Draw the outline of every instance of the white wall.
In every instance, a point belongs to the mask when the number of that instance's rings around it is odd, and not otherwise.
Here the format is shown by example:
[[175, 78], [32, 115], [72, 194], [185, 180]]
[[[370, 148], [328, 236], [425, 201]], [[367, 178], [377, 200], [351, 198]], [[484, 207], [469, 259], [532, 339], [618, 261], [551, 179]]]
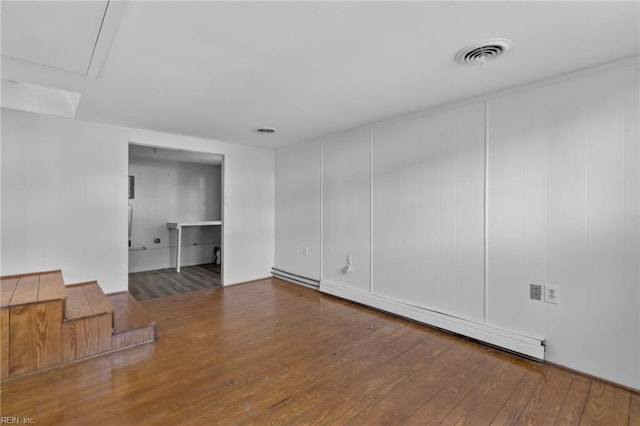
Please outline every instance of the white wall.
[[[371, 173], [370, 163], [371, 158], [369, 129], [361, 129], [330, 137], [323, 141], [323, 201], [322, 206], [323, 236], [322, 278], [323, 282], [336, 283], [362, 291], [369, 292], [371, 287]], [[343, 270], [347, 265], [346, 256], [352, 259], [352, 272], [344, 275]]]
[[[489, 322], [523, 332], [534, 331], [547, 339], [547, 358], [552, 361], [640, 389], [640, 336], [639, 297], [640, 293], [638, 235], [638, 66], [574, 78], [489, 100], [488, 258], [489, 294]], [[560, 305], [533, 302], [526, 296], [529, 283], [547, 283], [560, 286]]]
[[273, 262], [274, 236], [274, 151], [214, 141], [44, 116], [2, 109], [1, 173], [2, 195], [1, 274], [8, 274], [61, 268], [68, 283], [97, 279], [106, 292], [127, 291], [128, 215], [127, 199], [128, 187], [128, 142], [220, 154], [225, 156], [223, 239], [225, 250], [224, 279], [226, 285], [268, 276]]
[[280, 149], [276, 158], [275, 186], [279, 189], [275, 196], [276, 219], [275, 226], [276, 231], [275, 248], [275, 268], [318, 281], [320, 280], [320, 218], [321, 208], [320, 204], [321, 182], [321, 147], [319, 141], [309, 143], [292, 145]]
[[380, 124], [372, 127], [373, 145], [373, 267], [373, 293], [407, 303], [418, 304], [440, 312], [480, 321], [484, 318], [484, 103], [473, 104]]
[[1, 241], [2, 249], [1, 268], [2, 274], [21, 273], [61, 268], [67, 283], [87, 281], [99, 279], [103, 289], [110, 292], [127, 289], [127, 213], [126, 208], [127, 144], [119, 129], [2, 109], [1, 171], [2, 185], [1, 202], [2, 218]]
[[[221, 165], [203, 164], [155, 159], [130, 157], [128, 174], [135, 177], [135, 198], [128, 201], [133, 208], [133, 223], [131, 241], [132, 245], [129, 249], [129, 272], [144, 271], [175, 267], [175, 255], [177, 240], [176, 232], [168, 229], [167, 222], [183, 222], [192, 221], [221, 220], [221, 194], [222, 186]], [[221, 244], [221, 230], [219, 226], [187, 227], [182, 230], [182, 243], [181, 262], [183, 266], [211, 263], [213, 259], [213, 248]], [[160, 243], [154, 243], [155, 237], [160, 238]]]
[[[640, 389], [640, 157], [638, 125], [638, 61], [626, 61], [385, 122], [323, 139], [321, 152], [323, 188], [321, 200], [310, 199], [307, 209], [322, 203], [322, 290], [436, 324], [444, 322], [432, 312], [450, 314], [451, 322], [462, 333], [484, 332], [490, 342], [493, 330], [516, 342], [520, 335], [546, 339], [546, 360]], [[529, 283], [550, 284], [560, 286], [560, 305], [529, 300]], [[354, 272], [348, 276], [340, 274], [345, 255], [354, 253]], [[278, 173], [297, 179], [288, 162], [278, 162]], [[357, 262], [372, 255], [373, 264]], [[306, 165], [318, 161], [305, 156]]]

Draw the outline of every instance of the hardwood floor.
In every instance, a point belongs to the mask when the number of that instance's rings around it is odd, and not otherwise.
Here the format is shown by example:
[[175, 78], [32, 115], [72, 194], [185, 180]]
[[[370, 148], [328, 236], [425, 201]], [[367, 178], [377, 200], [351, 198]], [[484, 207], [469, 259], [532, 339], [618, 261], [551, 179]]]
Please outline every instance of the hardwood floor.
[[181, 272], [177, 273], [173, 268], [133, 273], [129, 273], [129, 293], [138, 301], [184, 293], [207, 288], [221, 287], [221, 270], [220, 265], [212, 263], [208, 264], [181, 267]]
[[88, 425], [269, 424], [369, 425], [430, 424], [514, 425], [523, 424], [640, 425], [640, 395], [554, 366], [540, 364], [273, 278], [242, 285], [209, 289], [141, 302], [150, 316], [158, 322], [159, 338], [157, 342], [5, 383], [0, 391], [2, 416], [25, 416], [40, 424]]

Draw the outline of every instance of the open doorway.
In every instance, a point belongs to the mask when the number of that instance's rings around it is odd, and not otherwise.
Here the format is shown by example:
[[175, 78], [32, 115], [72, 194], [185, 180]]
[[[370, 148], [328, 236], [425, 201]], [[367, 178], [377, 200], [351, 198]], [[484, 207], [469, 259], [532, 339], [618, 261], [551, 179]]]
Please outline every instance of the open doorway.
[[224, 157], [221, 155], [148, 146], [129, 143], [129, 292], [138, 300], [167, 296], [201, 289], [221, 286], [223, 281], [223, 195]]

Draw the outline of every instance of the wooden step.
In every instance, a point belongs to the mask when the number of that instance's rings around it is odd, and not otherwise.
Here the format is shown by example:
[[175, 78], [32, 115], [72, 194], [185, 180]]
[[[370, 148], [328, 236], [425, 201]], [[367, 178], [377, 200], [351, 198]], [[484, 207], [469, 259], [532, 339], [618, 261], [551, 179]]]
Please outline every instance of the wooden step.
[[58, 270], [25, 274], [4, 276], [0, 277], [0, 308], [5, 309], [32, 303], [42, 303], [57, 300], [63, 300], [67, 297], [61, 271]]
[[106, 296], [96, 281], [65, 286], [60, 270], [16, 275], [0, 276], [0, 379], [10, 379], [87, 358], [112, 352], [124, 348], [154, 341], [157, 337], [156, 323], [151, 321], [139, 303], [126, 292]]
[[156, 323], [150, 319], [140, 304], [127, 292], [109, 294], [107, 297], [109, 301], [114, 308], [114, 332], [112, 338], [112, 346], [113, 350], [154, 341], [157, 337], [157, 330]]
[[0, 378], [17, 376], [57, 365], [62, 363], [61, 344], [61, 325], [63, 317], [66, 292], [61, 272], [57, 270], [0, 277]]
[[114, 309], [105, 295], [97, 282], [93, 281], [92, 282], [82, 283], [67, 286], [66, 320], [71, 320], [105, 314], [110, 314], [114, 312]]
[[111, 351], [111, 337], [113, 330], [113, 307], [96, 281], [67, 286], [66, 316], [63, 325], [63, 362], [65, 363], [93, 356], [102, 353]]

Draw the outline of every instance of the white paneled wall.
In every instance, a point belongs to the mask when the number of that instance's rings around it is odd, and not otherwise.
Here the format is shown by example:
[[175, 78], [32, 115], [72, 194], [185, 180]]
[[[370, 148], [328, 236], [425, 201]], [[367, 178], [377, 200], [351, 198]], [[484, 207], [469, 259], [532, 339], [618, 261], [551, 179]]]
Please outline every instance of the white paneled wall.
[[[487, 315], [489, 322], [521, 332], [529, 331], [544, 336], [544, 303], [529, 299], [528, 283], [544, 284], [547, 266], [546, 256], [547, 214], [546, 204], [547, 174], [546, 129], [542, 118], [544, 103], [534, 95], [528, 98], [530, 103], [542, 108], [531, 108], [539, 114], [528, 113], [520, 106], [526, 97], [522, 94], [491, 101], [488, 105], [489, 138], [487, 142], [488, 186], [487, 209], [487, 227], [488, 245], [487, 262], [489, 295]], [[524, 194], [523, 186], [529, 188]]]
[[318, 281], [320, 280], [320, 240], [321, 224], [320, 220], [321, 210], [321, 141], [299, 144], [281, 148], [276, 158], [276, 172], [275, 179], [277, 190], [275, 197], [276, 221], [275, 257], [274, 264], [275, 268]]
[[[637, 60], [629, 60], [471, 101], [381, 123], [324, 139], [318, 159], [302, 156], [306, 165], [321, 163], [322, 191], [319, 199], [307, 199], [307, 207], [321, 205], [322, 234], [318, 237], [322, 252], [321, 290], [534, 356], [542, 356], [539, 338], [546, 341], [545, 359], [640, 390], [640, 212], [639, 69]], [[561, 291], [559, 305], [529, 299], [529, 283], [557, 285]], [[277, 151], [278, 167], [292, 168], [288, 149]], [[347, 254], [353, 256], [353, 272], [349, 276], [342, 273]], [[307, 177], [309, 193], [316, 193], [314, 180]], [[290, 180], [308, 171], [289, 174]]]
[[373, 126], [373, 293], [400, 301], [427, 307], [434, 310], [480, 321], [484, 321], [484, 103], [478, 103]]
[[[638, 316], [639, 279], [638, 274], [638, 92], [637, 69], [602, 73], [495, 99], [489, 102], [489, 226], [488, 239], [490, 323], [524, 332], [543, 334], [548, 342], [546, 356], [549, 360], [635, 387], [639, 385]], [[560, 286], [560, 305], [541, 303], [528, 299], [529, 283], [550, 284]]]
[[[324, 139], [323, 144], [323, 169], [322, 173], [323, 185], [323, 206], [322, 210], [323, 228], [323, 251], [322, 264], [323, 281], [339, 284], [346, 287], [368, 292], [370, 288], [371, 248], [371, 204], [370, 134], [367, 128]], [[343, 272], [347, 255], [352, 257], [352, 271], [349, 275]]]
[[2, 218], [0, 274], [13, 274], [61, 268], [67, 283], [98, 280], [106, 293], [127, 290], [128, 251], [127, 236], [128, 221], [127, 194], [128, 146], [130, 142], [147, 145], [225, 155], [223, 209], [224, 283], [229, 284], [261, 278], [269, 275], [274, 256], [274, 153], [270, 150], [171, 134], [119, 127], [19, 112], [2, 108], [1, 213]]

